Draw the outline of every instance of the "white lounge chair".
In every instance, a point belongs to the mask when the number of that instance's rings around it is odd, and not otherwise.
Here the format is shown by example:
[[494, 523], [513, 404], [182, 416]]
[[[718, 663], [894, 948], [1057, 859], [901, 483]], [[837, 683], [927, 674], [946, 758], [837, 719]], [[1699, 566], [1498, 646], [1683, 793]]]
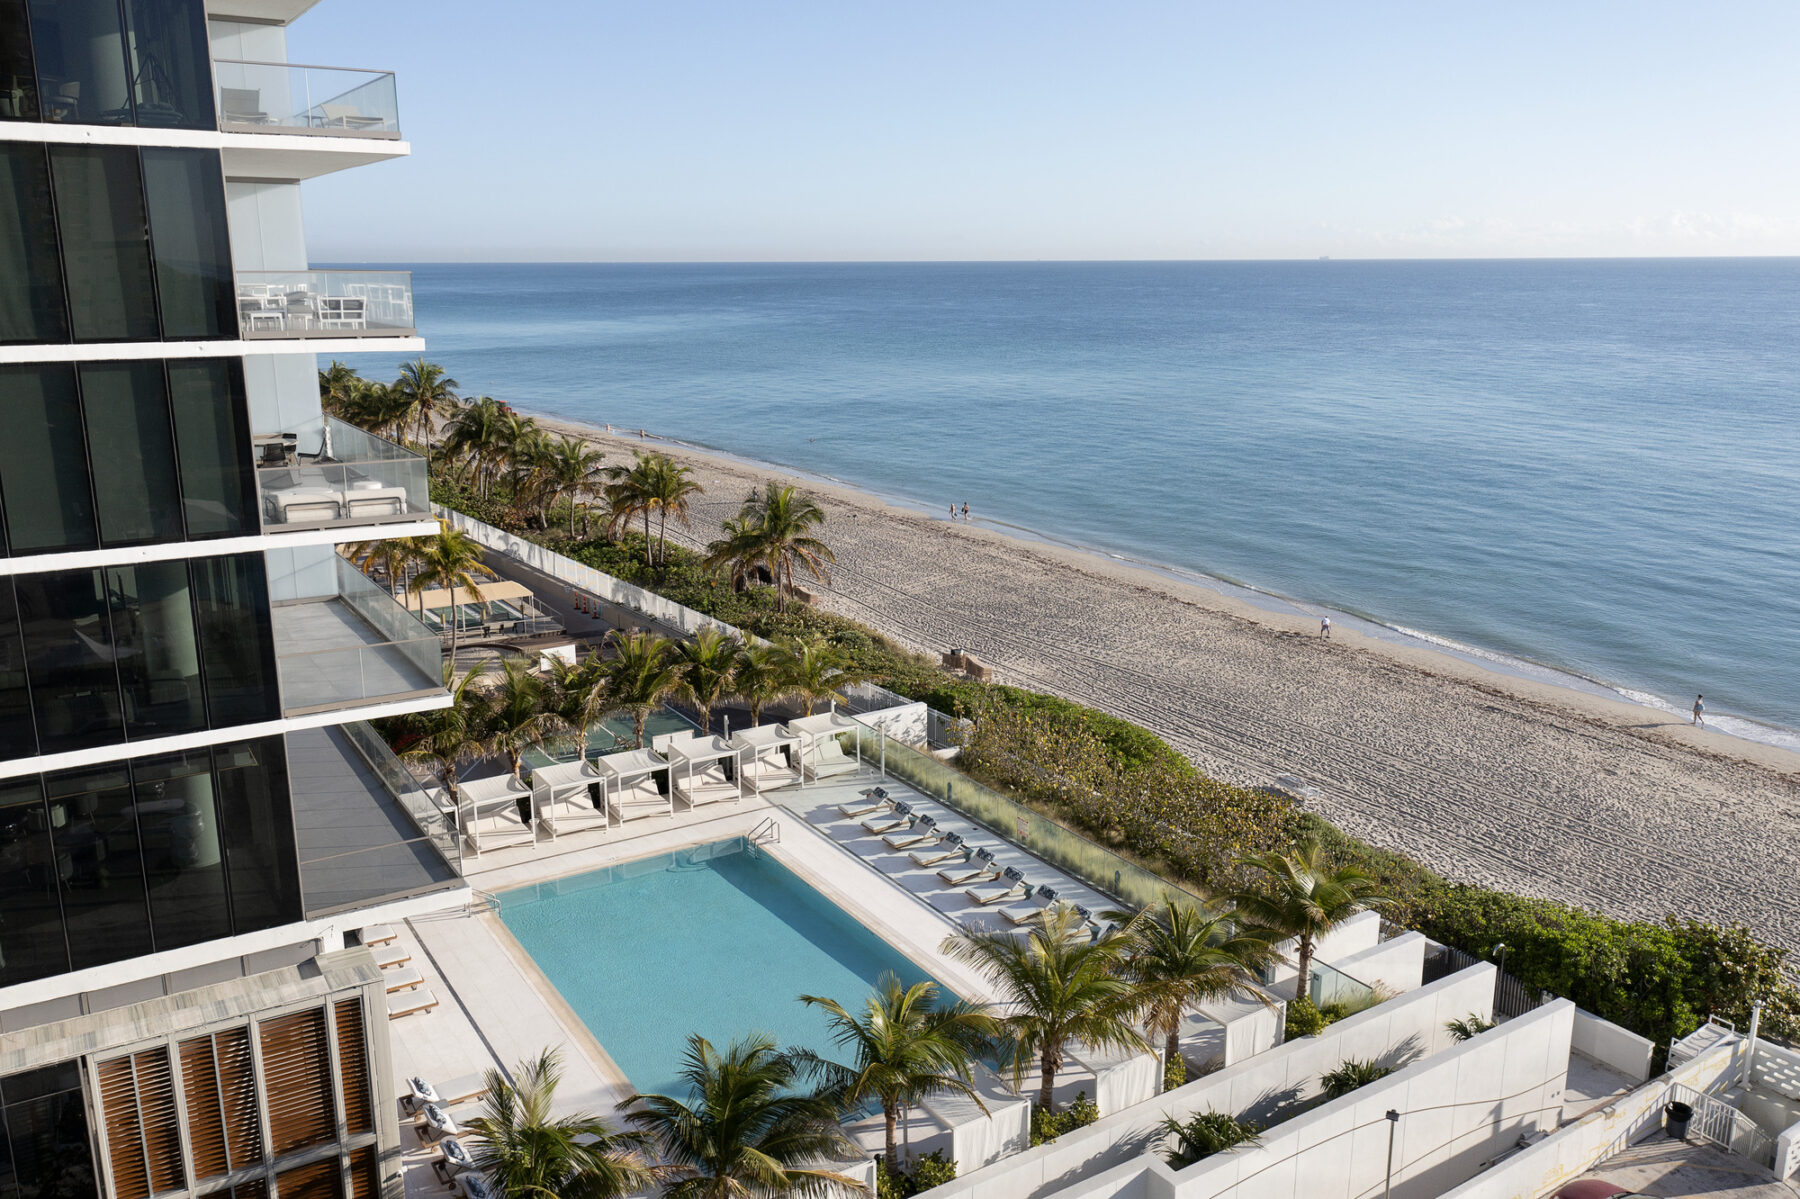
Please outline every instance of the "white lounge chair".
[[867, 832], [874, 835], [880, 835], [890, 833], [911, 824], [911, 806], [904, 802], [895, 802], [889, 814], [869, 818], [862, 821], [861, 826]]
[[992, 851], [983, 849], [976, 851], [973, 857], [961, 866], [938, 871], [938, 877], [946, 884], [954, 887], [998, 877], [1000, 872], [994, 865]]
[[975, 905], [985, 907], [1000, 903], [1018, 895], [1023, 887], [1025, 895], [1029, 895], [1032, 889], [1018, 869], [1009, 867], [1002, 874], [1001, 878], [1005, 885], [997, 884], [987, 888], [968, 888], [964, 893]]
[[1039, 923], [1046, 919], [1050, 911], [1058, 905], [1057, 893], [1051, 888], [1039, 886], [1035, 893], [1029, 893], [1023, 902], [1009, 905], [1001, 909], [1002, 915], [1015, 926]]
[[843, 816], [850, 819], [860, 819], [873, 813], [882, 811], [892, 805], [892, 801], [885, 789], [878, 787], [862, 791], [863, 800], [838, 805], [838, 809]]
[[915, 847], [933, 844], [941, 839], [941, 835], [936, 830], [936, 819], [925, 815], [910, 829], [885, 835], [882, 840], [891, 849], [897, 851], [911, 849]]
[[438, 1006], [439, 1001], [429, 989], [420, 988], [389, 994], [387, 998], [387, 1006], [390, 1019], [397, 1019], [411, 1014], [428, 1011]]
[[374, 947], [388, 944], [394, 942], [397, 938], [396, 932], [391, 925], [381, 924], [363, 928], [359, 933], [360, 943], [367, 947]]
[[411, 961], [411, 951], [395, 943], [375, 950], [373, 956], [378, 966], [385, 970], [402, 966]]
[[931, 868], [959, 857], [968, 858], [968, 852], [961, 834], [952, 832], [946, 835], [935, 845], [922, 851], [915, 850], [908, 855], [916, 867]]
[[809, 744], [803, 756], [804, 767], [808, 777], [815, 780], [856, 772], [861, 769], [861, 764], [854, 758], [845, 754], [836, 737], [819, 737]]
[[384, 972], [384, 981], [387, 992], [391, 994], [398, 991], [412, 988], [423, 984], [424, 980], [423, 976], [417, 968], [406, 966]]

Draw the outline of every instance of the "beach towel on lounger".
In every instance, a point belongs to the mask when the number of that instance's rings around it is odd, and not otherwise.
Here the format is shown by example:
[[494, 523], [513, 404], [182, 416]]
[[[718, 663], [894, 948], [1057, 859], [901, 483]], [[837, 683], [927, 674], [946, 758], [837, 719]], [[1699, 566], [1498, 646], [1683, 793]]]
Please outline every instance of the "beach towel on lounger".
[[938, 871], [938, 877], [946, 884], [952, 886], [963, 886], [970, 883], [998, 877], [999, 871], [993, 864], [993, 852], [986, 850], [978, 850], [972, 859], [960, 866]]

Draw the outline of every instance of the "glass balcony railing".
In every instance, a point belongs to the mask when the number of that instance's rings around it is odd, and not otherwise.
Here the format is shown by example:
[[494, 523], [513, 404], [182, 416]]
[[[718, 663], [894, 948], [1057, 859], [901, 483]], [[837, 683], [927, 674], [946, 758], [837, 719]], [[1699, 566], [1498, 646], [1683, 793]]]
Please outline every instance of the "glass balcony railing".
[[395, 80], [392, 72], [252, 61], [214, 60], [214, 71], [220, 129], [229, 132], [287, 133], [393, 139], [400, 137]]
[[334, 556], [335, 570], [330, 591], [275, 605], [272, 610], [278, 671], [285, 715], [292, 716], [444, 693], [441, 640], [389, 594], [340, 557]]
[[247, 340], [307, 338], [371, 337], [401, 337], [414, 335], [411, 271], [309, 270], [284, 272], [238, 272], [236, 286], [241, 336]]
[[321, 417], [301, 430], [255, 437], [257, 475], [265, 532], [408, 522], [429, 518], [429, 486], [426, 459], [392, 442], [332, 417]]

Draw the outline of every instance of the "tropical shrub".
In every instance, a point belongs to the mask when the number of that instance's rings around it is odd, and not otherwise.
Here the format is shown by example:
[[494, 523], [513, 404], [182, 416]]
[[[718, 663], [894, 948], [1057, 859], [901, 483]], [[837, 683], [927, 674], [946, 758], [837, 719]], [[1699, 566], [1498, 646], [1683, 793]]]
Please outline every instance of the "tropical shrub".
[[1321, 1076], [1321, 1092], [1324, 1099], [1330, 1100], [1339, 1098], [1393, 1073], [1395, 1068], [1381, 1065], [1372, 1060], [1347, 1059]]
[[1254, 1123], [1242, 1121], [1229, 1114], [1209, 1110], [1193, 1115], [1186, 1123], [1165, 1115], [1161, 1127], [1169, 1139], [1165, 1159], [1170, 1168], [1178, 1170], [1215, 1154], [1227, 1151], [1241, 1145], [1259, 1146], [1262, 1128]]
[[1173, 1090], [1185, 1084], [1188, 1074], [1186, 1060], [1178, 1054], [1166, 1062], [1163, 1083], [1163, 1091]]
[[1446, 1030], [1455, 1041], [1460, 1042], [1468, 1041], [1496, 1027], [1495, 1021], [1486, 1020], [1473, 1012], [1462, 1018], [1446, 1022]]
[[911, 1160], [905, 1170], [891, 1170], [884, 1161], [877, 1162], [877, 1199], [907, 1199], [955, 1179], [957, 1175], [956, 1163], [944, 1157], [942, 1150], [935, 1150], [928, 1154]]
[[1301, 997], [1287, 1003], [1284, 1040], [1293, 1040], [1300, 1037], [1318, 1035], [1329, 1023], [1318, 1007], [1305, 997]]
[[1081, 1091], [1062, 1111], [1053, 1113], [1034, 1106], [1029, 1144], [1033, 1147], [1055, 1140], [1068, 1131], [1089, 1125], [1098, 1120], [1100, 1114], [1096, 1103], [1089, 1099], [1085, 1091]]

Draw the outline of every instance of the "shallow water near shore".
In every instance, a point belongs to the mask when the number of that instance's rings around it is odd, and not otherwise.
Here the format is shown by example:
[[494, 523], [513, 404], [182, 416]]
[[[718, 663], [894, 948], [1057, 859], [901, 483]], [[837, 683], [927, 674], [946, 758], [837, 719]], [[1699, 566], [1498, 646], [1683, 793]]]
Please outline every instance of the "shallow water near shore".
[[[419, 329], [465, 393], [494, 395], [529, 411], [628, 428], [828, 477], [938, 513], [967, 500], [977, 520], [1255, 593], [1265, 602], [1356, 616], [1378, 634], [1684, 713], [1698, 690], [1722, 730], [1793, 746], [1800, 709], [1800, 260], [1611, 261], [1378, 263], [647, 265], [433, 265], [414, 268]], [[353, 366], [385, 379], [395, 360], [360, 354]]]

